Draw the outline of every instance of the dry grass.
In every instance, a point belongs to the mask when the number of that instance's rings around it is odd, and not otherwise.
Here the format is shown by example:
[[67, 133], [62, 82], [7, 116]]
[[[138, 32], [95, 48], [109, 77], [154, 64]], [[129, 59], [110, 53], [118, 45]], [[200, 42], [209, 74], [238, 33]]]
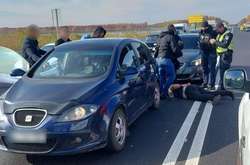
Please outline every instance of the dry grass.
[[[8, 47], [9, 48], [14, 50], [19, 51], [21, 50], [23, 41], [25, 37], [25, 31], [23, 30], [18, 30], [14, 33], [12, 33], [0, 34], [0, 46]], [[145, 37], [145, 36], [149, 34], [148, 32], [116, 32], [114, 33], [110, 32], [112, 33], [107, 33], [107, 37], [112, 38], [136, 38], [141, 39]], [[39, 42], [40, 46], [44, 45], [48, 43], [51, 43], [56, 41], [56, 34], [50, 33], [52, 34], [42, 34], [39, 39]], [[79, 40], [81, 37], [81, 35], [76, 33], [72, 33], [71, 38], [73, 40]]]

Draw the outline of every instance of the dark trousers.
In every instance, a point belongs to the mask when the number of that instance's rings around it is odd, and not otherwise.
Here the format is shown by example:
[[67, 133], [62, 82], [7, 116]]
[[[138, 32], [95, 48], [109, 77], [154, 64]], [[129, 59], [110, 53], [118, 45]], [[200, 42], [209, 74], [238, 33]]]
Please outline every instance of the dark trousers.
[[191, 85], [186, 88], [186, 93], [185, 91], [187, 98], [188, 99], [198, 101], [206, 102], [210, 100], [211, 102], [214, 98], [215, 97], [219, 95], [224, 96], [230, 96], [233, 94], [229, 91], [223, 90], [213, 91], [209, 91], [204, 89], [204, 88], [194, 85]]
[[216, 53], [214, 53], [207, 51], [201, 51], [202, 55], [202, 62], [203, 72], [203, 76], [204, 84], [206, 85], [210, 84], [212, 87], [215, 86], [216, 76], [216, 69], [217, 57]]
[[231, 66], [232, 60], [233, 56], [232, 58], [233, 52], [231, 51], [229, 51], [225, 53], [220, 55], [220, 83], [221, 89], [224, 89], [223, 78], [224, 80], [224, 74], [226, 70], [228, 70]]

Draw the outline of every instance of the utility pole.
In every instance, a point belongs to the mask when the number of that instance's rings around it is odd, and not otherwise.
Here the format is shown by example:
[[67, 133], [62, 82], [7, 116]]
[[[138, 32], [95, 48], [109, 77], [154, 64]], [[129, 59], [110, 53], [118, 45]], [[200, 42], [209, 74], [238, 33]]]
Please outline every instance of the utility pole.
[[60, 9], [56, 8], [51, 10], [52, 16], [53, 27], [54, 25], [56, 29], [57, 39], [59, 36], [59, 21]]

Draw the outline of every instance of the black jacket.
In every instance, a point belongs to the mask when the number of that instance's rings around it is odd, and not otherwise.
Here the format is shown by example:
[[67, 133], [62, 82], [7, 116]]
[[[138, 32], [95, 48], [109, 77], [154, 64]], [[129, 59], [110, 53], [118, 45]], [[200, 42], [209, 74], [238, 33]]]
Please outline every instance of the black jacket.
[[179, 57], [182, 56], [181, 45], [180, 47], [178, 43], [179, 41], [179, 36], [174, 34], [173, 32], [166, 31], [161, 33], [158, 42], [158, 46], [156, 50], [156, 57], [171, 58], [169, 59], [175, 60]]
[[61, 39], [59, 39], [55, 42], [55, 46], [58, 46], [66, 42], [70, 42], [72, 40], [69, 39], [66, 41], [60, 38]]
[[206, 52], [216, 52], [216, 48], [215, 46], [210, 44], [209, 40], [212, 39], [216, 39], [217, 35], [217, 32], [214, 31], [212, 26], [210, 24], [207, 30], [201, 30], [200, 34], [199, 35], [200, 40], [199, 41], [200, 49]]
[[37, 62], [42, 56], [43, 55], [47, 52], [42, 50], [41, 50], [38, 45], [38, 41], [34, 39], [27, 37], [24, 41], [22, 50], [22, 54], [24, 58], [28, 61], [31, 66]]

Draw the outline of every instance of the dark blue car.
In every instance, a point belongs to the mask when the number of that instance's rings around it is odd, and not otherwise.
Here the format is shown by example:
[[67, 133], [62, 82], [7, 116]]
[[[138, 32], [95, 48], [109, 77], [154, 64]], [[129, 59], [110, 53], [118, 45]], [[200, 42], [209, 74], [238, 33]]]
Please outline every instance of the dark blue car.
[[140, 41], [129, 39], [92, 39], [90, 40], [78, 41], [65, 44], [58, 47], [52, 52], [43, 57], [34, 67], [12, 86], [8, 92], [3, 96], [0, 102], [0, 149], [6, 151], [19, 153], [45, 155], [57, 155], [72, 154], [82, 152], [86, 152], [106, 147], [113, 151], [119, 151], [123, 149], [126, 142], [127, 131], [127, 127], [141, 115], [145, 111], [151, 107], [154, 108], [159, 108], [160, 97], [155, 64], [146, 45]]

